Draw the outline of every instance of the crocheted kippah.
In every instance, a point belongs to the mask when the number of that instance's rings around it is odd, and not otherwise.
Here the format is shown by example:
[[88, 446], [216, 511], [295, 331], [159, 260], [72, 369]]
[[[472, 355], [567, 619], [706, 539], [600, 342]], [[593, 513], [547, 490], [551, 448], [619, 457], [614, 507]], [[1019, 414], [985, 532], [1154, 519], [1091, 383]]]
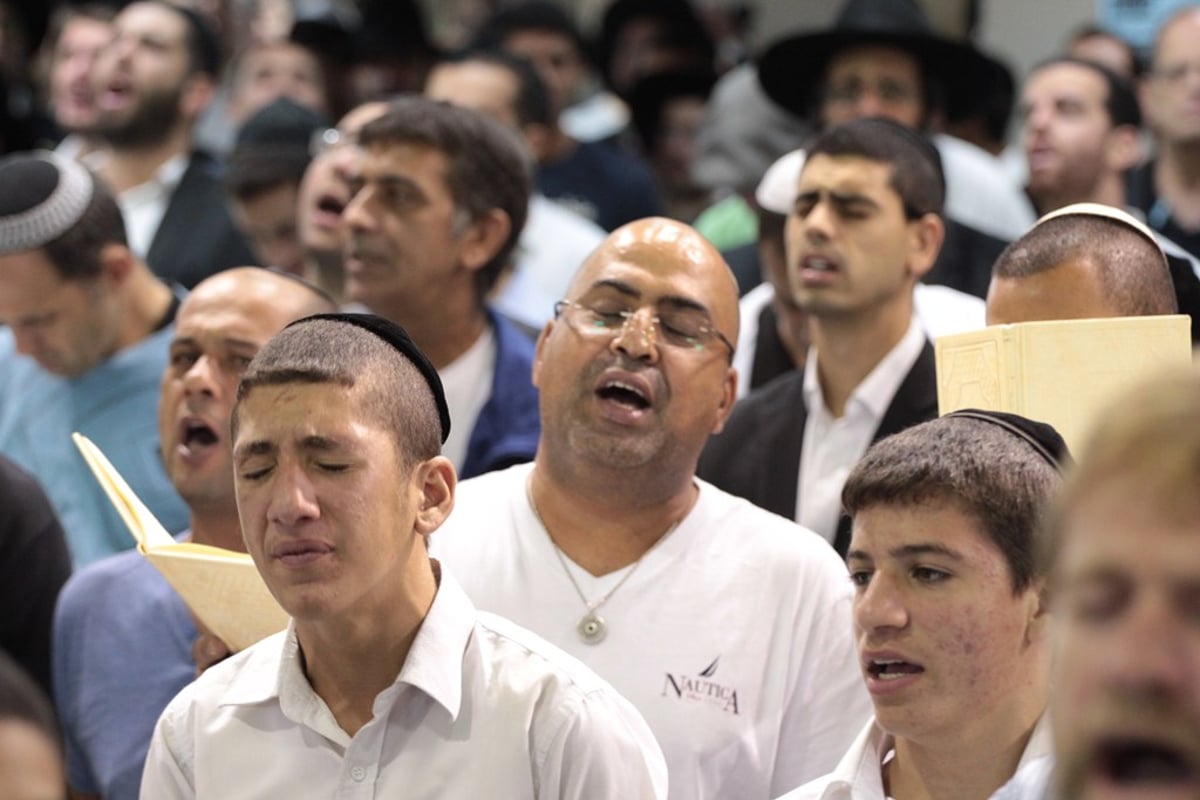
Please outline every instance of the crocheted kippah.
[[94, 184], [92, 176], [82, 165], [48, 151], [35, 151], [16, 154], [0, 159], [0, 253], [11, 253], [39, 248], [63, 235], [79, 221], [93, 196]]

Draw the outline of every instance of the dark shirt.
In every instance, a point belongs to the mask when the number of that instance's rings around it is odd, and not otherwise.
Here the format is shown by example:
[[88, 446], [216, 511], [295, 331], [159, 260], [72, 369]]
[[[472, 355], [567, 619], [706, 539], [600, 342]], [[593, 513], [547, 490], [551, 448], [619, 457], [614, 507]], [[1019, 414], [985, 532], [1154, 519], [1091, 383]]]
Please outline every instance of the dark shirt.
[[598, 143], [580, 143], [569, 155], [560, 161], [541, 165], [537, 169], [535, 181], [538, 190], [548, 197], [563, 204], [609, 231], [633, 220], [665, 214], [665, 207], [659, 196], [650, 172], [640, 160], [612, 146]]

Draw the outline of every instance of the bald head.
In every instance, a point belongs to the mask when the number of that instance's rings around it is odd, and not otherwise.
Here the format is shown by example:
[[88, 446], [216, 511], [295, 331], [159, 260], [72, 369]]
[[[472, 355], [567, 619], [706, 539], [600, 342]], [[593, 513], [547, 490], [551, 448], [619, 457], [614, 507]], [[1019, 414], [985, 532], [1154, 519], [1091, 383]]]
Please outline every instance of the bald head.
[[249, 266], [232, 268], [215, 274], [196, 285], [183, 302], [180, 314], [190, 306], [217, 300], [234, 303], [247, 316], [265, 315], [274, 323], [272, 333], [292, 321], [312, 314], [336, 312], [336, 305], [331, 297], [318, 287], [294, 275], [260, 267]]
[[1045, 220], [1007, 248], [995, 263], [987, 300], [988, 325], [1032, 321], [1177, 314], [1177, 300], [1163, 251], [1145, 233], [1116, 218], [1086, 214], [1070, 214]]
[[651, 217], [631, 222], [613, 231], [589, 257], [577, 272], [569, 288], [568, 296], [576, 297], [594, 283], [610, 264], [619, 263], [631, 264], [659, 276], [680, 276], [693, 285], [696, 296], [708, 309], [715, 327], [735, 345], [738, 329], [738, 288], [736, 279], [720, 253], [704, 236], [688, 225], [668, 218]]

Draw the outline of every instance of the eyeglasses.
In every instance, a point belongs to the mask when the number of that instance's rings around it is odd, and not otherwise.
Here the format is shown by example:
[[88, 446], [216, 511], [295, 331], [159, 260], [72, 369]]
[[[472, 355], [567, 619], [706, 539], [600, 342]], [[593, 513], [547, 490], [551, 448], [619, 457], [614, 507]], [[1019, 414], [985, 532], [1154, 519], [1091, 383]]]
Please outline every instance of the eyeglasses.
[[[725, 346], [731, 359], [735, 349], [733, 344], [720, 332], [713, 327], [704, 313], [698, 309], [679, 308], [664, 311], [649, 317], [649, 331], [654, 333], [657, 341], [675, 348], [699, 351], [708, 349], [716, 339]], [[555, 317], [564, 317], [574, 330], [585, 336], [597, 338], [612, 338], [623, 332], [633, 319], [638, 317], [640, 312], [635, 310], [597, 308], [573, 301], [561, 300], [554, 305]]]
[[309, 140], [309, 156], [314, 158], [344, 146], [356, 146], [358, 142], [357, 134], [347, 134], [336, 128], [327, 128], [314, 131]]

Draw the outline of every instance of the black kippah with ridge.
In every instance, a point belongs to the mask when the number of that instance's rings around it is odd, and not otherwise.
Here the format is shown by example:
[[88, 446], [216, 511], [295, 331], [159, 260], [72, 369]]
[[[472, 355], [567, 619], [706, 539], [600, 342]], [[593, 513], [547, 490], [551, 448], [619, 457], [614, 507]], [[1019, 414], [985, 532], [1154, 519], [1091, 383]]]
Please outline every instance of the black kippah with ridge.
[[59, 184], [59, 173], [54, 164], [39, 159], [25, 158], [19, 159], [13, 158], [0, 162], [0, 185], [5, 189], [0, 194], [0, 217], [6, 217], [28, 211], [37, 207], [47, 201]]

